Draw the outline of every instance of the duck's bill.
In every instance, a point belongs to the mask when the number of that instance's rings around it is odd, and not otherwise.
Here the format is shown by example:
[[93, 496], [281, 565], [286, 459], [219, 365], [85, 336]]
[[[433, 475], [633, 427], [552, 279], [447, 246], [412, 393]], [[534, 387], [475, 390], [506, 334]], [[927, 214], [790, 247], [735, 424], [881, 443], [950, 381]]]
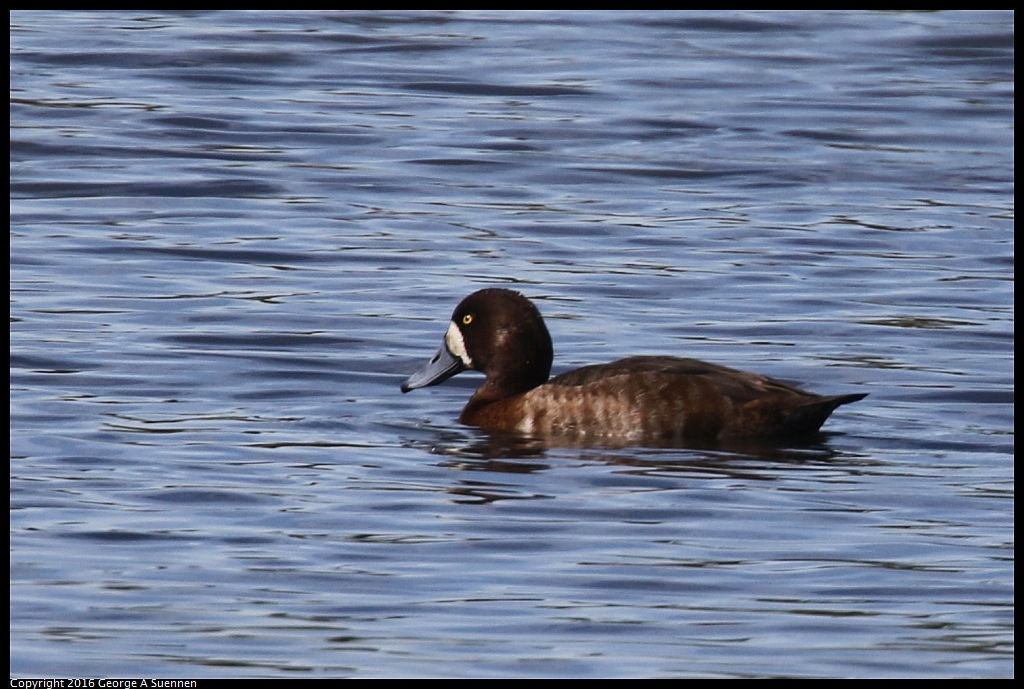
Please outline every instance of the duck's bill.
[[463, 362], [449, 352], [446, 344], [442, 343], [441, 347], [425, 367], [415, 373], [402, 383], [401, 388], [403, 393], [416, 389], [439, 384], [466, 369]]

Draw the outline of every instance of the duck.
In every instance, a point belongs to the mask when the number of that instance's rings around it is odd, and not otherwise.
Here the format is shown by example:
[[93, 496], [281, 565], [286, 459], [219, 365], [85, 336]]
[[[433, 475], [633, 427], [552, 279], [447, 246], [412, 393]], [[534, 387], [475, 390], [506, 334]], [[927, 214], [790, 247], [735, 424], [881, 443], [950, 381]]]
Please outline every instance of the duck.
[[402, 393], [437, 385], [466, 370], [482, 371], [486, 378], [462, 410], [458, 422], [486, 430], [512, 432], [537, 437], [565, 437], [642, 443], [697, 440], [784, 439], [815, 434], [837, 407], [866, 398], [867, 393], [821, 396], [772, 378], [690, 358], [670, 356], [632, 356], [609, 363], [585, 366], [550, 378], [554, 347], [541, 313], [529, 299], [515, 290], [487, 287], [468, 295], [454, 310], [440, 348], [428, 363], [401, 384]]

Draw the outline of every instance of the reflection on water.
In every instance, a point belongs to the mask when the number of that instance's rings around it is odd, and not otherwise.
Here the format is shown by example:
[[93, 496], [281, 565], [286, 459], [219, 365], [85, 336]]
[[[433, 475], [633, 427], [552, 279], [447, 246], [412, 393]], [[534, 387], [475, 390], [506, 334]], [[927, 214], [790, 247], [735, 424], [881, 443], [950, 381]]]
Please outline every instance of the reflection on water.
[[[451, 455], [489, 460], [494, 459], [525, 459], [546, 457], [551, 450], [626, 450], [625, 456], [632, 457], [647, 450], [662, 449], [668, 450], [677, 449], [685, 452], [667, 452], [668, 460], [679, 454], [705, 456], [715, 464], [732, 458], [745, 459], [758, 459], [770, 462], [798, 461], [813, 458], [827, 460], [835, 455], [829, 440], [833, 434], [819, 433], [797, 438], [775, 439], [741, 438], [713, 439], [666, 439], [662, 442], [648, 442], [640, 447], [631, 442], [578, 436], [557, 436], [535, 437], [516, 433], [481, 429], [471, 436], [444, 437], [452, 435], [439, 430], [437, 440], [433, 442], [419, 442], [412, 444], [434, 454]], [[614, 455], [600, 453], [606, 462]]]
[[[658, 451], [654, 448], [640, 450], [626, 446], [617, 449], [558, 438], [539, 439], [489, 433], [485, 439], [472, 438], [460, 443], [454, 440], [432, 444], [424, 450], [446, 457], [439, 465], [456, 471], [489, 472], [500, 474], [528, 474], [549, 471], [569, 457], [563, 452], [552, 454], [553, 450], [583, 450], [571, 455], [574, 461], [603, 464], [619, 475], [714, 479], [733, 478], [745, 481], [773, 481], [780, 468], [855, 466], [869, 466], [875, 462], [868, 457], [858, 458], [836, 451], [829, 443], [826, 434], [803, 440], [798, 444], [747, 440], [690, 444], [690, 452]], [[521, 494], [499, 480], [492, 482], [459, 478], [448, 492], [468, 501], [489, 502], [512, 499], [555, 498], [552, 494]]]

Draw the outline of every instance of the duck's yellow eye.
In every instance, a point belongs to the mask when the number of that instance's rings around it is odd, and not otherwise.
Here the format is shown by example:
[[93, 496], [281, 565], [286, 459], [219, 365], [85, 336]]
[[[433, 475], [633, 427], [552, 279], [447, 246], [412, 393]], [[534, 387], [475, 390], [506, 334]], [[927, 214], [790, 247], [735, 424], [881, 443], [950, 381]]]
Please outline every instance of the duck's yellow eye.
[[473, 321], [473, 315], [471, 314], [467, 314], [462, 317], [462, 321], [463, 325], [468, 325], [472, 323]]

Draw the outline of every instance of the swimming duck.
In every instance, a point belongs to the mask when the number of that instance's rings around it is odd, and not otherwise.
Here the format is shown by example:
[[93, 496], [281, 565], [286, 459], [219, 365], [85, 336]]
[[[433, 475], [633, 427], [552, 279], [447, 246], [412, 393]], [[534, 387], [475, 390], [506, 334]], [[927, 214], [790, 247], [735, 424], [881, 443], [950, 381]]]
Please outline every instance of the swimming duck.
[[471, 397], [458, 419], [461, 423], [488, 429], [514, 431], [534, 436], [566, 436], [640, 442], [693, 439], [782, 438], [815, 433], [837, 407], [863, 399], [867, 393], [821, 396], [767, 377], [693, 359], [664, 356], [634, 356], [610, 363], [587, 366], [549, 379], [553, 356], [552, 340], [537, 307], [519, 292], [491, 287], [470, 294], [455, 309], [440, 349], [426, 366], [400, 385], [403, 392], [436, 385], [469, 368], [484, 373], [487, 379]]

